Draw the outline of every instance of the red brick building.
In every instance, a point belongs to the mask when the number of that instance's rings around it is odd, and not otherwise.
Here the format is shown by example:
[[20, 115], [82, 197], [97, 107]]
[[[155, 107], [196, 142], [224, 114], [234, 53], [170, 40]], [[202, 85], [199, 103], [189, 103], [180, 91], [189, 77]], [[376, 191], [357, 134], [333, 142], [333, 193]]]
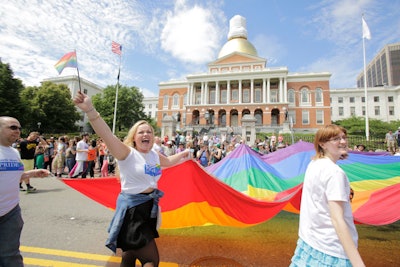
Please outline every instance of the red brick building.
[[327, 72], [311, 73], [290, 73], [286, 67], [267, 67], [266, 59], [259, 57], [255, 48], [247, 39], [247, 32], [245, 28], [245, 18], [236, 16], [231, 19], [228, 40], [221, 49], [217, 59], [208, 64], [208, 73], [188, 75], [185, 80], [163, 82], [159, 83], [158, 123], [161, 128], [164, 116], [171, 116], [179, 129], [191, 128], [195, 130], [204, 129], [229, 128], [236, 132], [240, 132], [243, 116], [248, 115], [255, 119], [256, 132], [279, 132], [291, 125], [295, 131], [314, 131], [323, 125], [331, 123], [329, 81], [331, 74]]

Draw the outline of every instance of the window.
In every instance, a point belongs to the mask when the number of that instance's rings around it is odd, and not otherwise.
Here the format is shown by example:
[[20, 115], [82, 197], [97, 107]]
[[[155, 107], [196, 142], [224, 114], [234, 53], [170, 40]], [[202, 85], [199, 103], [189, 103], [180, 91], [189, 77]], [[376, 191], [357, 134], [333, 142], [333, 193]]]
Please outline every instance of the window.
[[152, 107], [152, 104], [149, 104], [149, 109], [153, 108]]
[[215, 104], [216, 102], [215, 103], [216, 90], [214, 89], [210, 89], [209, 94], [209, 104]]
[[361, 97], [361, 102], [364, 103], [365, 103], [365, 97]]
[[177, 93], [173, 95], [173, 101], [172, 108], [179, 108], [179, 93], [178, 95]]
[[270, 94], [271, 92], [270, 96], [271, 96], [270, 102], [274, 103], [278, 102], [278, 90], [272, 89], [271, 88]]
[[322, 110], [316, 110], [316, 124], [322, 125], [323, 123], [324, 125], [324, 111]]
[[343, 103], [343, 97], [338, 97], [338, 103]]
[[262, 101], [262, 97], [261, 88], [256, 88], [254, 92], [255, 93], [254, 98], [254, 102], [257, 103], [261, 103]]
[[375, 115], [378, 116], [380, 115], [380, 106], [375, 106], [374, 109]]
[[88, 90], [84, 88], [83, 91], [83, 93], [87, 95], [88, 94]]
[[351, 116], [355, 116], [355, 107], [350, 107], [350, 114]]
[[350, 97], [349, 100], [350, 103], [355, 103], [355, 97]]
[[374, 102], [379, 102], [379, 96], [374, 96]]
[[231, 93], [231, 98], [232, 102], [236, 102], [238, 101], [238, 97], [239, 91], [238, 89], [233, 89]]
[[221, 90], [220, 93], [220, 103], [224, 104], [227, 103], [227, 90]]
[[242, 103], [249, 103], [250, 101], [250, 89], [244, 89], [242, 90], [243, 96]]
[[339, 107], [339, 111], [338, 109], [339, 113], [339, 116], [343, 116], [344, 115], [344, 111], [343, 107]]
[[169, 95], [168, 97], [168, 95], [164, 95], [163, 100], [163, 106], [164, 108], [168, 108]]
[[320, 88], [316, 88], [315, 95], [315, 102], [318, 104], [322, 104], [323, 102], [323, 98], [322, 89]]
[[288, 100], [289, 104], [295, 105], [293, 104], [295, 104], [295, 93], [294, 89], [289, 89], [288, 92]]
[[306, 88], [302, 88], [300, 92], [301, 96], [301, 103], [299, 104], [304, 105], [310, 105], [310, 97], [309, 90]]
[[307, 110], [303, 110], [302, 113], [302, 124], [304, 125], [308, 125], [309, 123], [309, 111]]
[[388, 102], [394, 102], [394, 100], [393, 96], [388, 96]]
[[150, 110], [148, 113], [148, 117], [152, 118], [150, 117], [152, 117], [152, 112]]
[[363, 106], [362, 109], [362, 115], [365, 116], [366, 114], [365, 106]]
[[201, 95], [202, 97], [201, 93], [201, 90], [196, 90], [195, 95], [195, 104], [201, 104]]
[[394, 106], [389, 106], [389, 115], [394, 116], [395, 115]]

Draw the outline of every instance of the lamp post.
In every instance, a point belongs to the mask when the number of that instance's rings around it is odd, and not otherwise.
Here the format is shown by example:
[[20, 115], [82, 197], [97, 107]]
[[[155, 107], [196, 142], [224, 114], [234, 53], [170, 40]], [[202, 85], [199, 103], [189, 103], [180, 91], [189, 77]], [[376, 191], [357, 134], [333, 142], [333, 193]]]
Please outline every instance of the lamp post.
[[40, 130], [41, 122], [37, 122], [38, 129]]

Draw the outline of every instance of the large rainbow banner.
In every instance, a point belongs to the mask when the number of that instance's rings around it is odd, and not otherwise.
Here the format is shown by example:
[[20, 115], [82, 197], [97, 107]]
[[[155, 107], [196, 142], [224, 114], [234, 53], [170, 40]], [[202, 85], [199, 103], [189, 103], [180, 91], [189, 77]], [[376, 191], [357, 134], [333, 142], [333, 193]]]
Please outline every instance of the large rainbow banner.
[[[267, 155], [261, 155], [245, 145], [241, 145], [221, 161], [214, 165], [204, 168], [194, 161], [190, 160], [173, 167], [164, 169], [158, 186], [165, 194], [160, 203], [162, 214], [162, 228], [176, 228], [208, 225], [212, 224], [225, 226], [244, 227], [261, 223], [272, 218], [282, 210], [298, 213], [300, 207], [302, 183], [307, 166], [314, 154], [313, 144], [305, 142], [299, 142], [286, 148]], [[348, 159], [338, 162], [346, 173], [355, 192], [352, 204], [354, 218], [357, 223], [376, 225], [386, 225], [400, 220], [400, 157], [392, 156], [382, 153], [362, 153], [350, 152]], [[120, 191], [120, 185], [117, 179], [113, 178], [85, 179], [62, 179], [66, 184], [107, 207], [114, 209], [117, 196]]]

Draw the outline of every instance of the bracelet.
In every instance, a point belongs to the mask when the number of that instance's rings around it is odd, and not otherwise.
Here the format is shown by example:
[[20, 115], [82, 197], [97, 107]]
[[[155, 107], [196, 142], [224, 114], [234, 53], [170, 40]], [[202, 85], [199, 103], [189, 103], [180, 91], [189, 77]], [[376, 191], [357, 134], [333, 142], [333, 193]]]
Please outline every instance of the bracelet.
[[88, 117], [89, 121], [93, 122], [94, 121], [98, 119], [99, 117], [100, 119], [100, 114], [98, 111], [96, 117], [92, 118], [89, 118], [89, 115]]
[[94, 111], [95, 109], [93, 106], [91, 109], [85, 112], [86, 113], [88, 113]]

